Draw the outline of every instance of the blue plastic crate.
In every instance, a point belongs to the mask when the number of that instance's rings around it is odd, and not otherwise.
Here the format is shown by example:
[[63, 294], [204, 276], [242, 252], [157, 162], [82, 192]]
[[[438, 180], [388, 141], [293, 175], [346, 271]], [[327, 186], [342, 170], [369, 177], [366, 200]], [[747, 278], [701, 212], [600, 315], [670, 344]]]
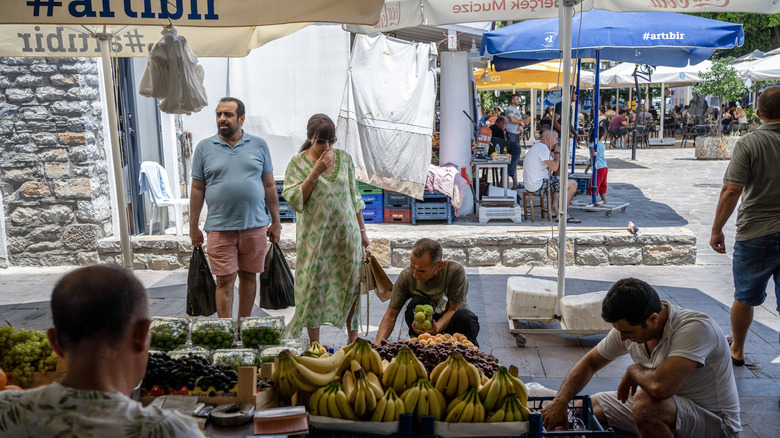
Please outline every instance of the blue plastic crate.
[[385, 191], [384, 196], [384, 209], [411, 209], [412, 202], [412, 198], [407, 195], [401, 193], [391, 192]]
[[568, 176], [571, 179], [575, 180], [577, 183], [577, 191], [581, 193], [588, 193], [588, 188], [590, 184], [591, 176], [590, 174], [583, 174], [575, 173]]
[[418, 220], [446, 220], [448, 224], [452, 224], [453, 214], [453, 210], [448, 198], [445, 198], [446, 200], [442, 202], [438, 201], [425, 201], [421, 202], [414, 199], [412, 206], [412, 224], [415, 225]]
[[279, 211], [280, 219], [291, 219], [293, 223], [296, 223], [296, 213], [288, 203], [280, 200], [279, 205]]
[[362, 198], [365, 204], [366, 208], [383, 208], [383, 194], [362, 194]]
[[362, 211], [363, 219], [365, 223], [382, 223], [384, 220], [384, 211], [380, 204], [379, 206], [370, 208], [366, 208]]
[[357, 191], [362, 194], [382, 194], [382, 189], [366, 183], [360, 181], [356, 181]]
[[283, 190], [284, 180], [275, 180], [276, 188], [278, 194], [281, 194], [282, 190]]
[[424, 198], [425, 200], [430, 199], [445, 199], [449, 197], [445, 194], [437, 191], [431, 192], [426, 189], [425, 188], [424, 194]]

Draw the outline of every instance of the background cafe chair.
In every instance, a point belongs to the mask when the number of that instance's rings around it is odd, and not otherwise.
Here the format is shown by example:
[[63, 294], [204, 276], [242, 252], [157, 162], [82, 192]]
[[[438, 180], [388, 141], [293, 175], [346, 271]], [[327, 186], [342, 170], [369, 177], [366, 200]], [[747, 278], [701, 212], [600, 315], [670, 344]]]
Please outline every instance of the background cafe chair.
[[[162, 228], [164, 221], [161, 212], [164, 207], [167, 215], [167, 207], [174, 207], [174, 217], [176, 224], [176, 235], [183, 235], [183, 206], [189, 204], [189, 199], [176, 199], [170, 194], [172, 193], [168, 185], [168, 177], [164, 168], [156, 162], [150, 161], [141, 162], [139, 181], [141, 194], [148, 191], [153, 207], [153, 211], [149, 221], [148, 230], [148, 234], [152, 235], [153, 224], [157, 216]], [[164, 234], [164, 230], [162, 230], [161, 234]]]

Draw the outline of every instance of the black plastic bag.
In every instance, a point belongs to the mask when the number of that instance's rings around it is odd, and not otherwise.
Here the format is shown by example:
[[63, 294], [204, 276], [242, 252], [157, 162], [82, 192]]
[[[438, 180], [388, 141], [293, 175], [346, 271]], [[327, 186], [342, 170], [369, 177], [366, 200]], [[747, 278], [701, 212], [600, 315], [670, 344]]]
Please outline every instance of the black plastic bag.
[[295, 306], [294, 291], [294, 278], [278, 243], [273, 243], [271, 247], [266, 254], [264, 272], [260, 275], [261, 283], [259, 308], [277, 310]]
[[186, 311], [189, 316], [210, 316], [216, 312], [216, 283], [212, 275], [204, 254], [201, 247], [194, 247], [190, 262], [187, 283], [187, 290]]

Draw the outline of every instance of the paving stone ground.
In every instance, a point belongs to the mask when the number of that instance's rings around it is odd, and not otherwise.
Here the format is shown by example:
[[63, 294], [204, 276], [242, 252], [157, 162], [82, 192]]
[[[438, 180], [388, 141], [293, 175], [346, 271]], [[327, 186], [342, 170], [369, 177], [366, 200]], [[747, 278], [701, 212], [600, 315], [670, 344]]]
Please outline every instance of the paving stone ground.
[[[578, 212], [585, 226], [624, 226], [630, 219], [641, 228], [661, 226], [685, 226], [697, 235], [699, 249], [696, 266], [673, 266], [566, 267], [566, 294], [571, 295], [608, 289], [617, 279], [632, 276], [646, 280], [656, 288], [663, 299], [682, 306], [702, 311], [713, 317], [725, 333], [730, 333], [729, 312], [733, 299], [733, 282], [731, 274], [731, 255], [716, 255], [707, 244], [723, 173], [728, 163], [721, 161], [698, 161], [693, 158], [693, 148], [639, 149], [637, 161], [630, 161], [630, 151], [609, 149], [607, 153], [610, 167], [608, 195], [612, 198], [629, 200], [632, 206], [624, 213], [617, 213], [607, 217], [598, 213]], [[507, 278], [516, 275], [555, 280], [558, 272], [552, 267], [520, 267], [516, 268], [469, 268], [469, 304], [481, 320], [479, 340], [483, 350], [497, 356], [503, 363], [517, 365], [524, 380], [537, 382], [556, 390], [571, 366], [601, 339], [600, 335], [579, 338], [563, 334], [538, 334], [533, 331], [541, 325], [524, 324], [527, 344], [520, 349], [509, 331], [505, 303]], [[735, 368], [744, 430], [741, 437], [777, 437], [780, 429], [780, 346], [777, 339], [780, 326], [773, 290], [770, 286], [765, 304], [757, 308], [746, 348], [747, 366]], [[8, 321], [16, 327], [43, 329], [52, 324], [47, 302], [55, 281], [70, 268], [10, 268], [0, 270], [0, 321]], [[186, 271], [136, 271], [149, 292], [152, 314], [156, 316], [184, 315]], [[622, 358], [601, 370], [582, 393], [615, 389], [629, 361]], [[398, 225], [370, 225], [371, 235], [413, 232], [421, 237], [433, 235], [442, 223], [433, 223], [411, 228]], [[387, 304], [373, 298], [370, 304], [368, 338], [373, 339]], [[321, 335], [323, 342], [336, 346], [345, 345], [346, 335], [341, 328], [324, 327]], [[289, 320], [293, 310], [267, 311], [254, 307], [253, 315], [283, 315]], [[727, 246], [731, 250], [735, 228], [733, 217], [726, 228]], [[477, 224], [466, 220], [454, 224], [478, 231]], [[402, 322], [398, 322], [390, 339], [400, 339]], [[523, 226], [548, 226], [541, 223], [525, 222]], [[388, 270], [393, 279], [400, 270]], [[511, 224], [490, 224], [511, 229]]]

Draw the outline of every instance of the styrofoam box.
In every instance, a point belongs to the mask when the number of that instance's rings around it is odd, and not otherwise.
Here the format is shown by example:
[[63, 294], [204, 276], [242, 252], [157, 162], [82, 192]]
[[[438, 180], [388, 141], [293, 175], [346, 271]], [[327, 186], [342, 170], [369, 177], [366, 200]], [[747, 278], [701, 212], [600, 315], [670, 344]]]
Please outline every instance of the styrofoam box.
[[506, 304], [508, 316], [515, 318], [527, 317], [538, 318], [553, 318], [557, 300], [557, 285], [554, 281], [518, 276], [508, 277], [507, 284], [507, 289]]
[[564, 296], [561, 300], [562, 317], [567, 329], [578, 330], [589, 330], [593, 329], [602, 330], [609, 330], [613, 326], [602, 319], [601, 314], [602, 302], [608, 291], [600, 291], [585, 294]]

